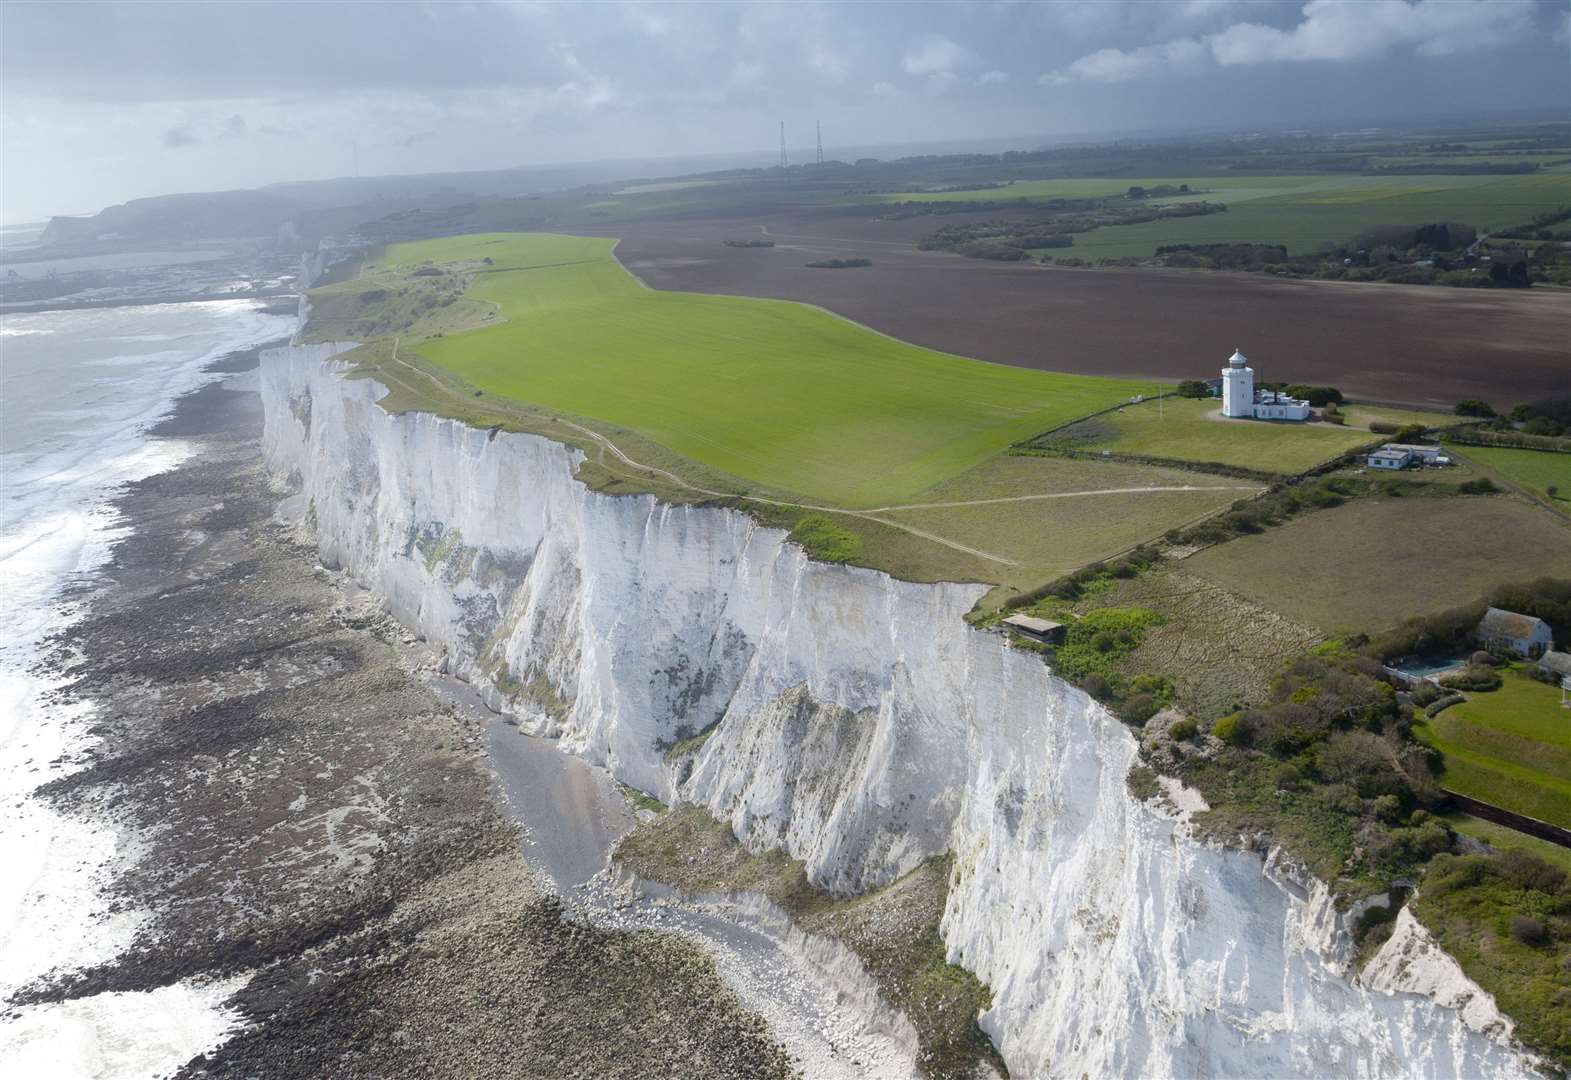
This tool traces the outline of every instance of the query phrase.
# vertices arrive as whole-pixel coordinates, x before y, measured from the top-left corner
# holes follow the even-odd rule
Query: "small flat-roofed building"
[[[1065,630],[1063,624],[1023,614],[1014,614],[1002,619],[1004,625],[1025,637],[1046,644],[1059,644],[1064,640]]]
[[[1487,648],[1531,658],[1535,658],[1552,649],[1553,643],[1552,633],[1547,623],[1539,618],[1501,609],[1490,607],[1475,631],[1475,639]]]
[[[1389,446],[1373,452],[1367,456],[1368,467],[1375,469],[1399,470],[1407,467],[1412,462],[1412,455],[1406,451]]]
[[[1385,445],[1382,449],[1392,451],[1409,453],[1411,461],[1428,465],[1436,465],[1449,464],[1450,460],[1442,447],[1435,445],[1390,443]]]

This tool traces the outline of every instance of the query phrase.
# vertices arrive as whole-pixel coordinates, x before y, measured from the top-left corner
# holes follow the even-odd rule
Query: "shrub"
[[[860,537],[842,527],[826,516],[818,514],[809,514],[800,519],[790,533],[789,538],[804,548],[811,557],[820,561],[841,563],[850,561],[860,555],[862,544]]]
[[[1534,917],[1524,914],[1517,914],[1511,920],[1510,933],[1517,941],[1530,947],[1542,947],[1549,944],[1551,939],[1547,929],[1541,921]]]
[[[1356,940],[1363,944],[1370,930],[1382,925],[1394,922],[1397,912],[1394,907],[1387,905],[1376,905],[1368,908],[1360,915],[1355,925],[1354,933]]]
[[[1502,679],[1499,673],[1492,668],[1470,666],[1461,672],[1441,680],[1441,685],[1449,689],[1479,692],[1496,691],[1502,684]]]
[[[1206,382],[1196,379],[1181,380],[1177,387],[1177,394],[1182,397],[1198,399],[1209,396],[1209,387]]]
[[[1497,493],[1500,489],[1488,478],[1479,478],[1474,480],[1466,481],[1458,486],[1458,491],[1463,494],[1474,495],[1483,495]]]
[[[1376,861],[1394,870],[1424,862],[1449,850],[1451,846],[1451,834],[1441,822],[1431,820],[1418,827],[1393,828],[1371,846],[1371,853]]]
[[[1494,860],[1494,867],[1503,879],[1518,888],[1536,891],[1551,896],[1564,895],[1568,884],[1567,874],[1560,869],[1520,849],[1507,849]]]
[[[1110,683],[1105,677],[1097,673],[1093,672],[1081,678],[1078,684],[1087,694],[1099,700],[1105,700],[1111,696],[1112,690]]]
[[[1483,650],[1476,650],[1470,656],[1469,661],[1471,666],[1479,668],[1486,668],[1495,666],[1497,662],[1496,658],[1490,652]]]
[[[1455,415],[1462,416],[1488,419],[1496,416],[1496,412],[1490,404],[1481,400],[1473,399],[1466,399],[1457,403],[1454,408]]]
[[[1249,737],[1249,730],[1245,720],[1245,712],[1239,711],[1221,717],[1213,724],[1212,735],[1229,745],[1236,746],[1248,745]]]
[[[1362,803],[1356,789],[1347,784],[1338,783],[1326,786],[1320,789],[1318,796],[1321,803],[1331,810],[1351,816],[1359,815],[1362,811]]]
[[[1395,767],[1390,746],[1382,738],[1366,731],[1353,731],[1332,735],[1320,756],[1319,770],[1326,779],[1352,786],[1363,797],[1373,798],[1382,795],[1407,795],[1407,783]]]
[[[1119,709],[1119,714],[1125,721],[1136,724],[1143,724],[1159,711],[1162,706],[1161,702],[1151,693],[1138,693],[1129,697]]]
[[[1403,809],[1401,800],[1397,796],[1390,794],[1383,794],[1376,798],[1373,809],[1376,815],[1380,820],[1389,824],[1394,824],[1399,822],[1403,816]]]
[[[1371,432],[1377,434],[1395,434],[1399,429],[1396,424],[1386,421],[1373,421],[1368,425]]]
[[[1394,441],[1400,443],[1413,443],[1423,438],[1427,429],[1425,425],[1414,423],[1396,429]],[[1373,430],[1373,424],[1370,429]]]
[[[1305,780],[1300,769],[1292,763],[1285,762],[1278,765],[1272,772],[1272,782],[1274,790],[1290,791],[1299,789]]]
[[[1173,740],[1185,741],[1194,739],[1199,733],[1198,724],[1192,719],[1186,718],[1176,722],[1169,727],[1168,734]]]

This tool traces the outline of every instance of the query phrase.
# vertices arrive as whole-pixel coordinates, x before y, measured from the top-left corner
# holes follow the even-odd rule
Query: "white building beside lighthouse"
[[[1293,398],[1275,391],[1255,389],[1253,371],[1242,351],[1236,350],[1222,370],[1221,391],[1223,417],[1300,421],[1307,420],[1311,414],[1309,401]]]

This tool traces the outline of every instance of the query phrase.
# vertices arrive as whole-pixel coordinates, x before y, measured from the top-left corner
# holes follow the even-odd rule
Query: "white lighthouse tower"
[[[1226,367],[1222,368],[1222,413],[1225,417],[1250,418],[1255,417],[1254,373],[1243,353],[1235,349]]]

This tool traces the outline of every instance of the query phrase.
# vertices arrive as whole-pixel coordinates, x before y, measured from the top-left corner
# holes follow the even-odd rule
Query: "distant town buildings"
[[[1525,657],[1534,658],[1553,648],[1552,633],[1548,624],[1542,619],[1490,606],[1474,633],[1475,640],[1488,650],[1499,652],[1506,652]]]
[[[1306,421],[1310,415],[1310,405],[1308,401],[1293,398],[1283,393],[1255,388],[1254,370],[1248,366],[1248,359],[1236,349],[1222,373],[1221,393],[1223,405],[1222,412],[1225,417],[1296,421]]]

